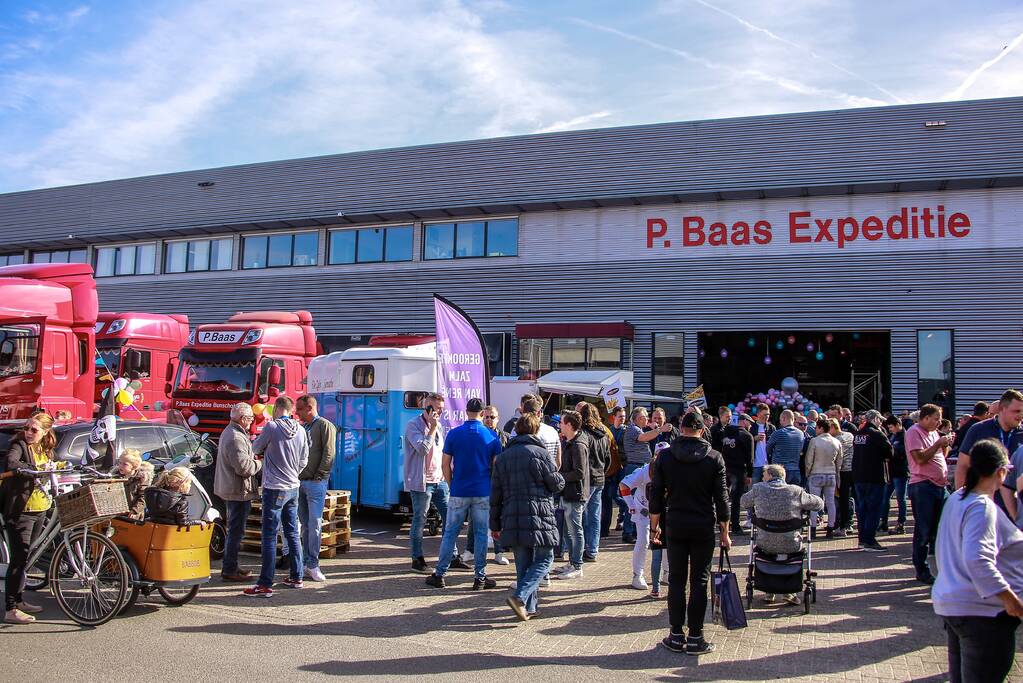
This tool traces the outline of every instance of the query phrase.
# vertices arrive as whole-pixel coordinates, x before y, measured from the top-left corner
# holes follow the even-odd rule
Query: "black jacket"
[[[579,436],[587,438],[588,444],[590,471],[589,476],[589,488],[603,487],[605,480],[605,474],[611,459],[611,440],[606,431],[601,427],[594,429],[584,427]]]
[[[564,487],[564,479],[554,468],[552,460],[541,440],[536,435],[521,435],[510,440],[506,449],[495,459],[492,469],[490,505],[490,529],[500,532],[500,541],[503,547],[554,547],[559,543],[553,496]]]
[[[571,442],[562,441],[562,461],[560,470],[565,482],[561,497],[568,502],[580,502],[588,500],[590,470],[589,441],[582,431]]]
[[[675,441],[670,450],[662,451],[652,466],[649,505],[650,514],[662,514],[661,524],[668,539],[705,539],[714,537],[716,523],[725,523],[730,519],[725,465],[722,455],[716,451],[703,439],[684,436]]]
[[[146,519],[158,524],[173,524],[181,526],[188,524],[188,503],[187,498],[184,494],[160,488],[150,487],[144,493],[146,505]]]
[[[15,475],[0,483],[0,505],[4,518],[8,522],[14,522],[21,516],[35,486],[35,477]],[[12,471],[16,469],[35,469],[35,465],[29,452],[28,445],[23,441],[19,439],[12,441],[4,459],[3,471]]]
[[[726,426],[731,426],[717,422],[710,430],[710,442],[713,449],[722,452],[722,443],[721,441],[723,432]]]
[[[721,446],[714,449],[721,453],[728,471],[736,472],[743,471],[746,477],[753,477],[753,463],[755,448],[753,437],[746,429],[736,426],[728,425],[717,433]]]
[[[854,438],[853,467],[852,473],[854,483],[864,483],[884,484],[889,481],[888,466],[893,457],[894,451],[892,444],[884,434],[873,424],[867,422],[862,429],[855,433]]]
[[[889,439],[893,447],[893,457],[890,468],[890,475],[892,479],[909,477],[909,468],[905,443],[905,432],[904,430],[892,435]]]

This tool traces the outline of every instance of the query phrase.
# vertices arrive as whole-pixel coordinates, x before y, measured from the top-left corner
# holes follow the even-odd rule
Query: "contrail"
[[[1023,42],[1023,33],[1021,33],[996,56],[983,64],[967,76],[967,78],[954,90],[947,94],[944,98],[946,101],[958,99],[962,97],[966,90],[970,88],[981,74],[996,64],[1009,54]]]
[[[861,97],[838,91],[818,88],[792,79],[776,76],[752,69],[739,69],[712,61],[703,57],[607,26],[593,23],[583,19],[573,18],[574,22],[591,29],[611,34],[622,38],[681,58],[713,70],[725,71],[738,76],[743,76],[775,85],[783,89],[800,94],[832,97],[841,100],[854,107],[883,105],[887,102]]]
[[[767,29],[753,24],[742,18],[705,0],[691,0],[699,4],[734,20],[752,32],[760,33],[774,40],[809,54],[814,58],[827,64],[841,72],[854,78],[878,90],[899,103],[905,103],[906,101],[878,84],[840,65],[805,46],[798,44],[778,35]]]

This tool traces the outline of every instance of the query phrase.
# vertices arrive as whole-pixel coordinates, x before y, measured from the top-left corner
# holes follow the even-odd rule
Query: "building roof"
[[[286,160],[0,194],[0,237],[11,247],[53,246],[251,230],[411,220],[591,207],[768,197],[1015,186],[1023,184],[1023,97],[923,104],[658,124],[487,139]]]

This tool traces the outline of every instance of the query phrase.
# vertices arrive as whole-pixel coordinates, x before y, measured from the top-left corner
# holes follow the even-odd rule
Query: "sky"
[[[651,0],[647,1],[405,0],[221,0],[197,2],[182,0],[0,0],[0,193],[219,166],[468,139],[672,121],[1023,95],[1023,3],[1011,0],[961,2],[848,0]]]

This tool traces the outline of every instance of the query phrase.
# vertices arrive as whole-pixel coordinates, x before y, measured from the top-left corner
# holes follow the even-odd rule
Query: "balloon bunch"
[[[730,404],[730,408],[739,413],[745,413],[754,408],[759,403],[765,403],[773,409],[783,410],[788,409],[804,414],[808,414],[810,410],[815,410],[820,414],[821,408],[817,403],[800,393],[798,389],[798,383],[794,378],[788,377],[783,380],[781,389],[770,388],[767,392],[755,394],[747,393],[744,399],[736,404]]]
[[[111,387],[103,390],[102,395],[104,399],[111,390],[115,391],[114,397],[117,403],[124,407],[132,406],[136,398],[136,393],[142,386],[140,381],[136,380],[129,381],[127,378],[117,378],[113,382]]]
[[[268,405],[260,403],[254,403],[252,407],[254,418],[250,431],[254,434],[261,432],[266,423],[272,419],[272,405]]]

